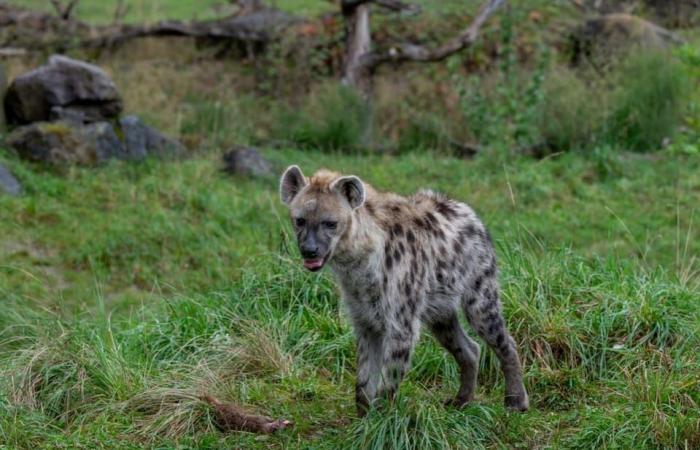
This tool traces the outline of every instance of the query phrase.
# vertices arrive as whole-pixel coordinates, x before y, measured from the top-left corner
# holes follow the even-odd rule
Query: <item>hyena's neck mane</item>
[[[352,212],[351,221],[345,233],[340,239],[336,248],[334,259],[339,266],[350,264],[356,265],[358,263],[370,259],[372,255],[383,243],[384,238],[382,229],[372,214],[374,206],[377,202],[378,193],[370,186],[365,183],[366,196],[365,203],[361,206]]]
[[[365,185],[367,193],[365,203],[353,213],[351,226],[338,244],[337,259],[338,263],[358,265],[372,265],[374,261],[381,257],[386,242],[390,237],[392,227],[395,222],[405,215],[409,206],[406,198],[394,194],[377,192],[370,185]]]

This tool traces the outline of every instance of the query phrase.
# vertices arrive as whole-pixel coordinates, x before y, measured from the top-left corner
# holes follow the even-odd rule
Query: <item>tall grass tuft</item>
[[[351,89],[334,83],[330,83],[323,86],[310,94],[299,109],[285,111],[280,118],[275,133],[279,139],[291,141],[304,148],[332,151],[357,151],[368,141],[371,130],[371,112],[366,102]]]
[[[623,148],[643,152],[658,150],[665,139],[672,139],[676,133],[688,103],[690,83],[686,70],[677,58],[665,53],[635,51],[629,57],[613,75],[613,81],[616,86],[613,90],[608,129],[609,139]]]

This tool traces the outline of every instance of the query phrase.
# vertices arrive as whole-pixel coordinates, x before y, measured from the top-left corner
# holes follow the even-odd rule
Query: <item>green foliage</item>
[[[452,61],[452,79],[455,84],[460,100],[460,106],[467,127],[476,141],[484,145],[510,149],[537,144],[538,135],[537,122],[539,109],[544,97],[544,86],[545,74],[550,58],[549,50],[543,46],[538,47],[536,68],[522,71],[518,65],[515,44],[516,37],[512,14],[506,14],[501,22],[501,46],[496,73],[481,75],[475,75],[465,78],[455,65],[458,59]]]
[[[699,236],[695,212],[700,201],[700,105],[687,79],[700,75],[699,50],[690,44],[667,56],[638,52],[607,73],[595,74],[557,67],[555,50],[528,28],[553,28],[527,16],[534,7],[541,18],[557,8],[552,2],[517,0],[484,30],[474,54],[450,59],[448,71],[441,64],[404,66],[398,75],[388,67],[377,74],[374,111],[352,92],[324,79],[337,75],[342,28],[303,42],[293,39],[275,44],[263,58],[245,63],[213,61],[197,72],[193,53],[139,68],[128,48],[123,59],[99,61],[133,89],[123,89],[126,105],[202,148],[214,148],[179,162],[114,163],[95,169],[47,170],[2,153],[0,158],[24,184],[25,194],[0,200],[0,448],[311,448],[315,449],[610,448],[700,448],[700,394]],[[329,275],[308,273],[299,265],[293,234],[273,180],[233,179],[221,173],[219,149],[234,143],[256,142],[271,136],[296,148],[262,149],[278,171],[295,162],[308,174],[323,166],[359,175],[379,189],[406,194],[428,187],[473,204],[488,225],[498,247],[504,312],[521,352],[533,410],[512,415],[502,407],[503,381],[498,362],[490,350],[483,348],[476,402],[462,411],[441,406],[458,388],[458,370],[452,358],[429,336],[422,337],[397,400],[358,420],[354,408],[355,340]],[[218,432],[204,392],[257,412],[295,420],[295,428],[270,436]],[[408,29],[437,42],[454,33],[448,28],[432,31],[431,25],[476,9],[480,1],[426,2],[429,19],[407,18]],[[126,21],[211,15],[208,3],[150,1],[131,9]],[[108,21],[115,2],[81,2],[77,16],[96,22]],[[497,149],[467,161],[443,156],[455,141]],[[302,14],[326,10],[331,3],[287,0],[272,4]],[[377,40],[410,35],[387,18],[375,21]],[[537,161],[510,155],[541,144],[549,151],[564,152]],[[357,152],[370,142],[399,150],[399,156]],[[642,156],[620,150],[656,151],[665,137],[672,138],[668,152]],[[236,88],[250,93],[236,98]]]
[[[595,88],[582,79],[570,70],[564,68],[550,71],[544,89],[544,100],[541,106],[539,121],[539,130],[542,138],[549,148],[564,151],[590,148],[600,141],[599,133],[606,119],[605,114],[606,109],[605,96],[595,92]]]
[[[693,448],[697,442],[700,318],[695,304],[700,286],[694,254],[700,251],[691,211],[697,205],[698,161],[692,155],[679,162],[669,155],[650,165],[645,159],[604,150],[591,159],[572,154],[540,161],[513,159],[500,167],[485,157],[470,162],[415,153],[392,157],[369,155],[360,157],[311,151],[265,151],[277,167],[299,162],[307,174],[323,165],[358,174],[380,188],[409,193],[428,186],[473,203],[490,226],[498,246],[505,314],[523,357],[533,410],[523,415],[508,414],[502,405],[503,382],[496,358],[484,348],[476,403],[461,412],[441,405],[457,389],[458,375],[454,361],[429,336],[422,339],[397,402],[357,420],[353,407],[354,339],[329,276],[307,273],[298,262],[293,236],[273,183],[227,178],[216,173],[217,156],[201,155],[184,162],[137,165],[115,164],[97,170],[75,169],[63,174],[40,172],[15,159],[4,159],[28,189],[20,198],[0,197],[0,230],[2,242],[0,333],[0,441],[12,448],[72,447],[309,448],[427,448],[440,449],[547,446],[564,448],[617,447]],[[294,419],[295,428],[264,439],[245,433],[222,434],[215,428],[211,409],[200,399],[205,392],[269,415]],[[673,206],[653,200],[672,196]]]
[[[275,133],[280,139],[288,140],[303,148],[309,148],[330,151],[338,150],[349,151],[355,151],[361,149],[368,136],[371,124],[371,112],[365,101],[352,90],[334,83],[330,83],[311,93],[299,110],[289,110],[284,112],[278,121],[278,128]]]
[[[649,52],[633,52],[629,58],[624,62],[614,75],[616,88],[613,90],[607,129],[610,141],[626,149],[637,151],[653,151],[660,148],[662,141],[674,137],[683,117],[688,104],[690,81],[685,69],[678,60],[668,54]]]

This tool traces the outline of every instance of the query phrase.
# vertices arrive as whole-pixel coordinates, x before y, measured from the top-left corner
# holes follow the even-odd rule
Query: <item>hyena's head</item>
[[[324,170],[317,172],[310,178],[305,177],[298,166],[292,165],[283,173],[280,183],[280,195],[282,202],[287,205],[305,267],[312,271],[320,270],[332,257],[339,243],[352,223],[353,212],[364,204],[365,198],[365,188],[361,180],[355,176],[342,176],[336,173]]]

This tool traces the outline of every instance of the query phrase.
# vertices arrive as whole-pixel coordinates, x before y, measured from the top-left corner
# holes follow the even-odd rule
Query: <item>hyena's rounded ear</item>
[[[307,181],[298,165],[292,165],[287,168],[280,179],[280,195],[281,201],[288,206],[294,198],[306,185]]]
[[[354,176],[345,176],[338,179],[331,184],[330,189],[339,192],[348,202],[353,209],[356,209],[363,205],[365,201],[366,193],[363,182],[358,177]]]

